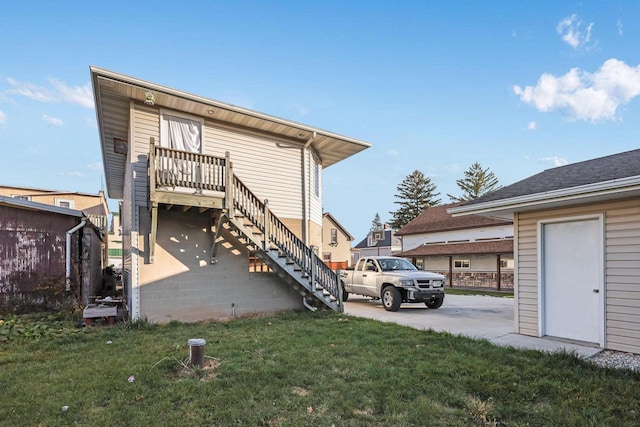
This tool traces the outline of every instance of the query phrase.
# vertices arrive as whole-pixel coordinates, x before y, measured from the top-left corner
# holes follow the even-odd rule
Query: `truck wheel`
[[[428,308],[433,309],[437,309],[441,307],[443,303],[444,298],[437,298],[437,299],[426,301],[425,304]]]
[[[343,287],[342,296],[342,301],[345,302],[348,300],[349,294],[346,290],[345,291]]]
[[[385,310],[394,312],[399,310],[400,305],[402,301],[401,295],[399,290],[392,286],[387,286],[382,293],[382,302]]]

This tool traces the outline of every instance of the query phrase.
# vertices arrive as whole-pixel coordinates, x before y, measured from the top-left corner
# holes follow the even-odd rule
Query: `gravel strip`
[[[599,366],[618,369],[628,369],[640,372],[640,354],[629,353],[609,350],[605,350],[587,359]]]

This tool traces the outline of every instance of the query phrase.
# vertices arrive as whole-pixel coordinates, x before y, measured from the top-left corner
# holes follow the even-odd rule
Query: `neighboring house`
[[[304,308],[327,308],[341,310],[339,278],[322,261],[311,247],[323,248],[322,181],[323,169],[369,147],[367,143],[294,122],[209,99],[95,67],[90,68],[108,193],[111,198],[122,199],[121,216],[123,248],[123,285],[131,318],[162,322],[174,320],[191,321]]]
[[[401,238],[402,252],[396,255],[408,258],[419,268],[440,273],[447,276],[447,283],[451,286],[490,287],[499,289],[513,289],[513,222],[509,220],[495,219],[472,215],[461,217],[452,217],[446,210],[461,204],[455,203],[427,208],[424,212],[395,233]]]
[[[323,236],[322,257],[324,262],[333,270],[342,270],[349,267],[351,258],[351,243],[354,239],[350,233],[329,213],[325,212],[323,215]]]
[[[103,190],[96,194],[66,191],[52,190],[24,187],[0,185],[0,195],[61,207],[82,211],[102,232],[106,232],[108,225],[108,215],[109,211],[107,202]]]
[[[102,268],[101,257],[103,246],[103,235],[81,211],[7,196],[0,196],[0,298],[6,301],[17,299],[40,301],[53,297],[42,292],[48,287],[55,295],[61,289],[74,292],[83,305],[89,304],[90,297],[98,294],[102,288]]]
[[[107,236],[108,236],[108,261],[107,265],[112,266],[117,270],[121,270],[123,262],[123,246],[122,231],[119,212],[112,212],[111,214],[112,218]]]
[[[515,310],[516,332],[533,336],[548,336],[590,343],[608,349],[640,353],[640,149],[547,170],[490,194],[449,210],[454,215],[474,214],[514,220],[515,240]]]
[[[390,256],[402,250],[400,239],[396,236],[394,231],[385,224],[381,230],[371,230],[364,239],[360,242],[352,249],[353,257],[352,266],[362,257],[373,256]]]

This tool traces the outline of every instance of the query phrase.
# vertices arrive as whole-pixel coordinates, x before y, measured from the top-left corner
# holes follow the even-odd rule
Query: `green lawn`
[[[5,426],[300,426],[307,425],[330,426],[489,425],[512,426],[605,426],[640,425],[640,373],[602,369],[566,353],[551,354],[497,347],[487,342],[330,313],[287,313],[275,316],[206,323],[151,326],[143,323],[78,329],[64,322],[8,320],[0,324],[0,384],[3,398],[0,407],[0,425]],[[185,367],[189,338],[206,338],[206,368],[193,370]]]

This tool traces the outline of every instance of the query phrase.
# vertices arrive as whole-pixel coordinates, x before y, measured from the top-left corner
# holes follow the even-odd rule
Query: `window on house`
[[[30,196],[22,195],[13,195],[10,197],[15,198],[20,200],[24,200],[28,201],[31,200]]]
[[[75,207],[75,201],[73,200],[55,198],[54,202],[56,206],[74,209]]]
[[[314,162],[314,182],[315,180],[314,185],[315,196],[318,197],[320,196],[320,166],[319,164]]]
[[[331,262],[332,256],[333,255],[329,252],[325,252],[324,254],[323,252],[323,261],[326,263]]]
[[[331,229],[331,244],[333,245],[337,245],[338,243],[338,236],[337,229]]]
[[[197,153],[201,152],[201,143],[202,127],[200,121],[168,114],[163,114],[163,123],[164,137],[161,145],[173,149]]]
[[[514,260],[510,259],[501,259],[500,262],[500,267],[502,268],[509,269],[513,269],[514,267]]]
[[[469,269],[470,267],[470,260],[468,259],[456,259],[458,260],[454,260],[454,268],[461,269]]]
[[[415,266],[420,270],[424,270],[424,259],[422,258],[417,258],[415,261]]]

